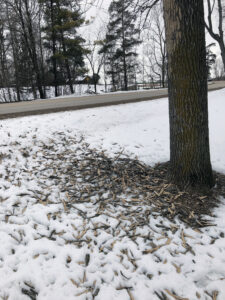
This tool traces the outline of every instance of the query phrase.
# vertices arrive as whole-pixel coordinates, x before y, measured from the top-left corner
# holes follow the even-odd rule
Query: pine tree
[[[112,90],[115,91],[116,91],[118,86],[119,86],[119,72],[118,62],[116,61],[114,57],[116,50],[115,44],[114,43],[114,39],[110,37],[112,36],[110,34],[106,34],[106,36],[105,40],[102,41],[102,47],[99,52],[99,54],[103,54],[104,56],[104,63],[106,67],[105,69],[107,76],[108,74],[111,78],[111,82],[113,87]]]
[[[105,53],[107,57],[107,64],[109,65],[109,69],[108,74],[110,74],[112,78],[112,82],[114,86],[119,84],[119,81],[121,81],[121,73],[123,78],[122,81],[122,89],[127,90],[130,82],[132,81],[132,76],[135,71],[137,54],[135,51],[135,47],[141,43],[139,39],[139,35],[140,31],[136,26],[135,21],[136,21],[136,17],[133,13],[130,8],[130,4],[125,0],[113,0],[109,8],[109,12],[110,20],[108,24],[106,37],[104,46],[101,51]]]
[[[44,7],[44,12],[46,25],[43,29],[45,33],[45,45],[51,52],[52,72],[54,75],[55,96],[59,95],[57,89],[61,79],[59,75],[63,73],[65,81],[69,85],[71,93],[74,93],[73,85],[75,77],[80,73],[84,72],[84,60],[83,56],[85,51],[82,45],[85,41],[77,32],[77,29],[83,24],[84,20],[81,16],[78,5],[75,6],[71,5],[71,1],[67,0],[40,0]]]

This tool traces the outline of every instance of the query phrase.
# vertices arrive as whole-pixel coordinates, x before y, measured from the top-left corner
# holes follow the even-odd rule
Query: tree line
[[[163,9],[161,0],[134,0],[130,1],[120,0],[113,0],[109,7],[109,22],[102,31],[94,40],[88,41],[81,34],[81,29],[88,24],[81,0],[0,0],[0,87],[5,101],[19,101],[24,99],[24,95],[30,93],[34,99],[39,98],[46,98],[48,88],[52,87],[55,97],[60,95],[60,86],[67,86],[70,94],[74,94],[74,85],[81,82],[92,83],[97,93],[97,84],[101,77],[107,87],[108,82],[112,86],[111,90],[121,90],[136,89],[138,81],[151,86],[156,82],[162,87],[167,87],[167,56],[166,51],[165,28],[163,20]],[[207,0],[208,14],[205,25],[211,35],[220,44],[222,57],[224,45],[222,27],[224,18],[221,0],[217,0],[219,9],[219,34],[215,33],[212,18],[215,7],[210,0]],[[216,58],[212,51],[213,43],[207,46],[207,58],[208,74],[211,67],[215,64]],[[89,72],[92,76],[86,76]],[[215,73],[220,73],[215,69]]]
[[[85,41],[78,32],[79,27],[85,22],[84,18],[82,14],[79,1],[61,0],[1,0],[0,3],[1,8],[0,12],[1,16],[0,25],[0,80],[1,88],[7,89],[9,100],[11,100],[11,87],[16,91],[16,100],[20,102],[24,87],[30,87],[34,98],[46,98],[46,86],[54,86],[54,92],[55,96],[59,95],[58,85],[68,85],[72,94],[73,92],[73,82],[81,75],[86,73],[84,58],[86,50],[83,45]]]
[[[74,84],[80,81],[89,71],[85,62],[88,62],[93,76],[87,80],[95,85],[95,90],[100,77],[99,73],[104,65],[104,69],[107,80],[111,82],[115,90],[120,89],[128,90],[128,85],[135,81],[137,63],[135,59],[137,55],[135,47],[142,42],[138,38],[140,32],[135,23],[136,19],[131,7],[122,0],[112,2],[109,9],[110,21],[108,25],[106,34],[98,41],[94,41],[94,50],[80,34],[80,29],[87,25],[85,19],[85,12],[82,8],[82,1],[78,0],[0,0],[0,87],[3,92],[3,97],[9,101],[18,101],[23,100],[23,94],[30,92],[34,98],[46,98],[46,89],[50,86],[54,88],[54,96],[60,96],[59,85],[67,85],[70,93],[74,94]],[[99,64],[95,70],[92,51],[96,51],[99,58]]]

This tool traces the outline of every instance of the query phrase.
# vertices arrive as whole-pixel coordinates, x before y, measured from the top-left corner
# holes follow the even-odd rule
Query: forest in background
[[[167,87],[167,65],[165,35],[162,8],[160,3],[150,9],[149,14],[143,15],[140,8],[144,6],[145,1],[140,2],[135,0],[130,2],[123,0],[112,1],[108,9],[109,19],[108,24],[102,26],[96,37],[88,39],[82,35],[82,28],[92,25],[86,14],[95,1],[85,5],[79,0],[0,0],[0,101],[8,102],[51,97],[77,93],[77,85],[81,86],[82,93],[92,91],[96,93],[100,90],[97,85],[100,81],[103,85],[101,90],[108,91],[125,90],[141,88]],[[223,68],[217,63],[216,56],[212,50],[215,43],[211,43],[207,48],[208,71],[213,66],[215,77],[223,77]],[[87,88],[83,88],[86,84]]]

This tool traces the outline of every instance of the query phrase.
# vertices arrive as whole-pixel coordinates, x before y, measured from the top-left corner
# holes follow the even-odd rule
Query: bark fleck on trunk
[[[166,28],[166,34],[168,58],[169,109],[170,129],[170,154],[171,176],[174,181],[183,186],[188,185],[200,187],[212,187],[214,183],[210,159],[209,140],[208,118],[207,83],[206,52],[205,46],[204,13],[203,0],[164,0],[164,16]]]

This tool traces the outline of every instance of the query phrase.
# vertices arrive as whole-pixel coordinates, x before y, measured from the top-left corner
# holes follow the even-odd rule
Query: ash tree
[[[123,90],[127,90],[130,83],[134,82],[135,76],[135,70],[137,66],[137,55],[135,47],[141,43],[139,39],[140,30],[136,26],[136,16],[132,10],[129,2],[124,0],[113,0],[109,8],[109,17],[110,19],[107,28],[107,32],[105,40],[105,44],[100,52],[104,52],[106,55],[109,68],[108,74],[110,74],[112,78],[112,84],[115,86],[119,84],[121,85]]]
[[[164,15],[166,31],[166,38],[168,58],[169,108],[170,132],[170,153],[171,177],[177,183],[183,186],[188,185],[198,187],[212,187],[214,183],[212,169],[210,159],[209,140],[208,117],[207,90],[207,75],[206,54],[203,0],[164,0]]]

